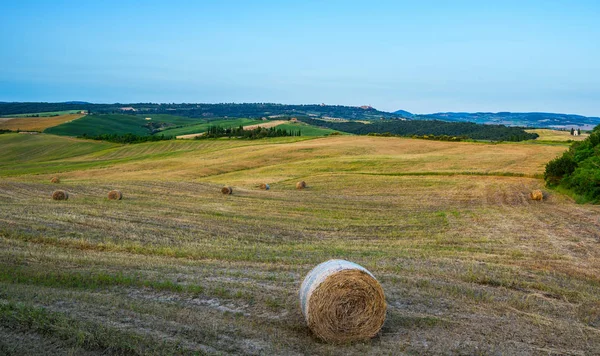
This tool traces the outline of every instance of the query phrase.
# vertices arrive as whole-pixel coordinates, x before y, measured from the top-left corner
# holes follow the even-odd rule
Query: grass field
[[[21,114],[5,115],[1,117],[21,118],[35,116],[38,117],[48,117],[57,116],[70,115],[79,114],[83,111],[88,112],[84,110],[68,110],[66,111],[45,112],[35,113],[27,113]]]
[[[221,126],[225,128],[236,127],[257,124],[261,123],[264,121],[242,118],[238,119],[227,119],[207,121],[208,120],[202,120],[201,123],[186,126],[182,127],[164,130],[162,133],[166,135],[176,136],[189,135],[204,132],[211,126]]]
[[[586,133],[583,133],[579,136],[572,136],[569,131],[554,130],[548,129],[533,129],[524,131],[532,133],[536,133],[540,136],[536,140],[545,141],[561,141],[561,142],[570,140],[577,141],[582,141],[590,135]]]
[[[382,137],[344,136],[322,138],[292,137],[250,141],[236,140],[165,141],[132,145],[121,145],[56,136],[0,134],[0,146],[8,152],[0,161],[0,353],[105,354],[286,354],[534,354],[579,355],[596,354],[600,347],[600,206],[576,205],[569,198],[550,191],[547,201],[531,202],[526,196],[532,189],[544,187],[540,177],[545,163],[565,150],[565,146],[519,143],[507,144],[457,143]],[[381,334],[369,342],[346,345],[326,345],[313,337],[302,319],[297,294],[302,278],[313,266],[330,258],[343,258],[365,265],[380,281],[386,294],[389,312]],[[49,196],[55,188],[67,189],[72,197],[66,202],[53,202]],[[123,201],[109,201],[104,197],[111,188],[124,192]],[[233,186],[233,196],[222,196],[219,190],[224,183]],[[295,181],[306,180],[308,189],[296,192]],[[49,184],[52,175],[60,175],[62,184]],[[270,183],[271,191],[258,190],[257,184]]]
[[[78,114],[66,114],[62,115],[49,117],[26,117],[5,119],[5,118],[0,119],[0,129],[6,129],[15,131],[19,130],[24,131],[42,131],[48,128],[73,121],[82,117],[84,115]]]
[[[287,130],[294,131],[300,130],[302,136],[324,136],[332,133],[337,131],[334,130],[323,128],[313,126],[303,123],[290,123],[288,124],[283,124],[278,126],[278,128]],[[340,134],[346,134],[345,132]]]
[[[69,136],[80,136],[84,134],[90,135],[111,134],[119,134],[132,133],[138,135],[149,135],[150,131],[145,125],[152,123],[167,123],[173,125],[187,125],[198,121],[198,119],[160,114],[146,116],[142,115],[101,114],[99,115],[89,115],[77,120],[46,129],[45,132],[51,134]],[[148,116],[152,120],[145,120]]]

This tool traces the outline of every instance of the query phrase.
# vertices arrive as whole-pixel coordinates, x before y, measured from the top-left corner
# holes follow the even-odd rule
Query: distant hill
[[[313,104],[309,105],[291,105],[268,103],[248,103],[194,104],[190,103],[172,104],[144,103],[131,103],[97,104],[68,102],[70,103],[8,103],[0,104],[0,116],[27,113],[34,113],[52,111],[75,110],[86,110],[91,113],[110,114],[130,114],[147,115],[166,114],[194,118],[222,118],[227,117],[260,118],[265,117],[271,119],[285,116],[289,117],[304,116],[319,118],[335,118],[351,120],[375,120],[400,118],[395,114],[382,111],[369,107],[360,107],[336,105]]]
[[[407,111],[403,110],[398,110],[393,112],[393,114],[395,114],[405,118],[411,118],[415,116],[415,115]]]
[[[578,115],[551,113],[543,113],[539,112],[525,113],[500,112],[496,113],[480,112],[475,113],[457,112],[444,112],[440,113],[417,115],[413,116],[414,119],[429,120],[437,120],[459,122],[470,122],[484,124],[498,124],[510,126],[517,126],[547,128],[564,129],[573,128],[591,129],[600,123],[600,117],[589,117]]]

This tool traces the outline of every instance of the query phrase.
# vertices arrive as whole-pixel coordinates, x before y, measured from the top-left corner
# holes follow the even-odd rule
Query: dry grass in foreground
[[[16,131],[16,130],[27,131],[42,131],[50,127],[56,126],[60,124],[81,118],[86,115],[76,114],[69,114],[67,115],[62,115],[51,117],[34,117],[12,118],[4,118],[0,119],[0,129],[6,129]]]
[[[432,142],[419,140],[348,137],[304,141],[268,140],[249,144],[224,141],[163,143],[156,145],[109,146],[93,153],[83,146],[80,156],[61,159],[52,154],[54,164],[73,169],[61,175],[61,187],[70,193],[69,201],[51,201],[50,194],[55,187],[47,181],[52,167],[21,160],[21,165],[34,165],[36,175],[13,176],[0,182],[0,353],[153,354],[511,354],[596,355],[600,347],[600,207],[574,204],[569,198],[553,193],[543,202],[529,200],[528,193],[543,186],[537,177],[543,161],[565,147],[519,144],[494,145]],[[321,342],[310,333],[301,314],[297,292],[303,278],[313,266],[331,258],[342,258],[362,264],[377,277],[385,292],[389,311],[381,333],[369,342],[337,346]],[[88,164],[94,160],[108,160],[109,168],[68,166],[77,162]],[[112,188],[126,193],[122,201],[108,201],[105,194]],[[219,191],[223,184],[232,184],[235,194],[223,196]],[[308,189],[297,191],[294,184],[301,178],[309,183]],[[241,157],[238,162],[215,164],[222,157]],[[256,182],[270,182],[270,191],[257,189]],[[51,143],[43,137],[17,139]],[[509,177],[495,172],[513,172]]]

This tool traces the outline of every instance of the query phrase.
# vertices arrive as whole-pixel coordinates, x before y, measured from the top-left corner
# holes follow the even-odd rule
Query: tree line
[[[169,136],[162,135],[146,136],[138,135],[131,133],[124,134],[109,134],[91,135],[83,134],[77,138],[87,139],[98,140],[110,142],[126,144],[130,144],[148,142],[152,142],[175,139],[175,136]]]
[[[233,138],[256,139],[271,137],[300,136],[302,135],[300,130],[295,131],[283,129],[275,127],[270,128],[258,127],[254,129],[246,130],[241,126],[234,128],[224,128],[218,125],[208,126],[207,131],[202,135],[196,137],[196,139],[202,139],[226,137]]]
[[[544,176],[547,185],[551,187],[562,187],[574,192],[583,198],[583,200],[595,203],[600,203],[600,124],[593,129],[591,134],[583,141],[573,143],[568,150],[561,156],[549,162],[546,166]]]
[[[462,140],[466,139],[500,141],[520,141],[534,139],[540,136],[535,133],[528,133],[523,128],[515,127],[509,127],[502,125],[487,125],[464,122],[450,122],[434,120],[381,120],[366,124],[359,122],[333,122],[320,120],[309,118],[301,118],[301,121],[311,125],[325,127],[331,129],[360,135],[373,134],[385,134],[408,137],[416,136],[422,138],[433,139],[429,136],[444,138],[450,140]]]

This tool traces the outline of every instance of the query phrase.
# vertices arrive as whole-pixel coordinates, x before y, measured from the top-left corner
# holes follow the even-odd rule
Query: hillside
[[[578,115],[547,113],[513,113],[509,112],[485,113],[446,112],[442,113],[416,115],[414,119],[427,119],[448,121],[469,122],[484,124],[496,124],[514,126],[520,126],[542,128],[569,129],[572,127],[590,130],[600,123],[600,117],[589,117]]]
[[[290,117],[301,115],[317,117],[329,117],[359,120],[373,120],[383,118],[396,118],[398,115],[369,108],[335,105],[291,105],[268,103],[253,103],[195,104],[184,103],[178,104],[135,103],[125,104],[89,104],[67,103],[0,103],[0,116],[24,113],[65,110],[86,110],[91,113],[110,114],[130,114],[149,115],[164,114],[194,118],[236,117],[255,118],[275,118],[283,116]]]
[[[544,185],[540,177],[546,162],[564,152],[566,146],[512,143],[508,144],[460,143],[362,136],[342,136],[314,139],[291,137],[262,140],[179,140],[123,145],[48,135],[0,134],[0,146],[9,153],[0,156],[0,331],[0,349],[18,353],[67,353],[180,354],[199,353],[276,354],[373,354],[478,353],[522,353],[593,354],[600,345],[600,295],[599,206],[578,206],[566,197],[552,192],[546,202],[530,202],[528,192]],[[299,311],[297,291],[304,276],[314,265],[330,258],[344,258],[362,264],[375,274],[383,287],[389,307],[383,331],[371,342],[346,345],[328,345],[313,338]],[[67,202],[53,202],[48,196],[59,187],[72,195]],[[109,189],[121,189],[125,200],[115,202],[105,199]],[[219,192],[223,185],[233,186],[234,194],[226,197]],[[297,180],[305,180],[309,187],[301,192],[293,188]],[[271,184],[270,192],[256,189],[262,181]],[[55,174],[61,178],[61,184],[48,183]],[[513,335],[525,335],[516,344]]]

